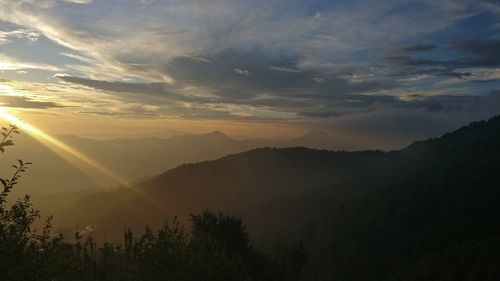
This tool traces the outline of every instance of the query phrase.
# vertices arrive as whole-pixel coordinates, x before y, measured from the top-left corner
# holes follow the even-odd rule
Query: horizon
[[[145,281],[177,280],[188,281],[308,281],[317,280],[348,281],[371,280],[430,281],[500,280],[500,0],[65,0],[0,0],[0,211],[0,280]]]
[[[411,1],[402,3],[393,1],[330,1],[316,0],[306,5],[300,1],[285,2],[225,1],[115,1],[81,0],[3,1],[0,10],[0,105],[11,114],[50,134],[105,139],[220,131],[230,136],[249,138],[292,138],[317,130],[367,145],[386,142],[397,148],[417,140],[438,136],[475,120],[486,119],[500,113],[500,62],[496,53],[500,46],[500,5],[492,1]]]

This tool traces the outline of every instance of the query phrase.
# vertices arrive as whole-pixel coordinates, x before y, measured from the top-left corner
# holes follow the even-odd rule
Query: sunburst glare
[[[11,114],[7,112],[5,108],[0,107],[0,117],[21,129],[37,140],[42,143],[77,167],[82,167],[76,162],[78,161],[84,163],[87,167],[112,181],[116,184],[122,186],[146,199],[156,206],[164,210],[168,209],[164,204],[139,189],[134,187],[125,179],[121,176],[100,164],[90,157],[75,149],[52,136],[44,132],[40,129],[23,121]],[[88,170],[86,174],[91,174]],[[107,185],[102,184],[103,188]]]

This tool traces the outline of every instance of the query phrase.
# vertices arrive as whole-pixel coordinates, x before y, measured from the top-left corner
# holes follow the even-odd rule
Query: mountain
[[[57,136],[59,140],[78,152],[92,159],[127,182],[137,182],[156,175],[185,163],[193,163],[216,159],[229,154],[233,154],[260,147],[277,147],[300,146],[319,148],[336,147],[337,143],[333,137],[325,133],[323,138],[317,134],[286,140],[248,139],[243,140],[233,139],[218,131],[205,134],[189,134],[177,135],[167,138],[149,137],[145,138],[127,139],[94,140],[73,136]],[[52,205],[52,196],[44,197],[48,194],[63,193],[69,196],[73,193],[77,196],[82,192],[97,191],[116,185],[116,181],[106,176],[101,172],[74,157],[66,157],[68,153],[59,154],[50,149],[55,145],[46,146],[24,133],[15,137],[15,146],[9,148],[0,164],[0,174],[6,176],[12,172],[11,165],[19,159],[34,162],[30,169],[30,173],[23,178],[23,183],[22,193],[29,193],[40,199],[40,204]]]
[[[441,137],[414,143],[402,150],[386,152],[380,151],[338,152],[300,148],[262,148],[228,156],[212,161],[182,165],[136,185],[146,196],[139,196],[126,188],[85,196],[59,217],[61,225],[78,222],[95,225],[98,229],[94,234],[99,238],[112,239],[120,237],[120,230],[130,225],[135,230],[146,224],[157,226],[164,220],[177,216],[182,220],[189,219],[189,214],[208,208],[241,215],[258,247],[267,248],[279,237],[302,238],[309,255],[307,274],[311,280],[499,280],[500,276],[500,188],[500,116],[486,121],[476,122]],[[163,203],[165,207],[158,207],[147,197]]]

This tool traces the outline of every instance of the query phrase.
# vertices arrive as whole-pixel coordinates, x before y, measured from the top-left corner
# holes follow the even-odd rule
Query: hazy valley
[[[0,0],[0,281],[500,281],[500,0],[379,0]]]
[[[352,280],[368,277],[399,276],[407,278],[424,274],[419,267],[430,254],[435,255],[436,274],[462,265],[443,262],[445,255],[471,255],[471,259],[482,258],[482,253],[468,253],[470,243],[483,243],[496,252],[494,236],[500,213],[496,199],[499,195],[497,170],[500,162],[500,118],[496,117],[487,122],[477,122],[442,137],[414,143],[404,149],[387,152],[381,151],[341,152],[303,148],[259,148],[209,161],[182,165],[138,182],[132,187],[119,187],[106,191],[75,195],[70,201],[65,194],[54,195],[46,199],[52,207],[62,200],[64,204],[53,212],[57,229],[70,237],[76,223],[83,227],[90,227],[95,238],[102,241],[120,241],[127,227],[139,233],[146,224],[155,228],[177,216],[181,222],[188,223],[190,213],[199,213],[206,209],[216,210],[242,217],[254,242],[259,248],[267,249],[282,235],[290,239],[303,239],[312,263],[307,268],[311,276],[317,276],[322,279],[343,276]],[[218,133],[195,137],[209,147],[210,140],[217,144],[212,151],[206,151],[206,157],[218,158],[218,153],[228,153],[249,148],[253,144],[232,140]],[[368,276],[351,269],[349,264],[374,269]],[[129,140],[111,141],[125,144],[121,148],[125,153],[134,142]],[[336,266],[331,269],[323,269],[323,262],[333,262]],[[201,153],[194,153],[191,159],[201,161]],[[169,141],[182,140],[182,145],[188,145],[184,136]],[[92,141],[80,140],[82,149]],[[154,155],[140,152],[145,159]],[[407,265],[413,273],[405,272]],[[149,150],[154,145],[144,145]],[[346,243],[356,248],[346,248]]]

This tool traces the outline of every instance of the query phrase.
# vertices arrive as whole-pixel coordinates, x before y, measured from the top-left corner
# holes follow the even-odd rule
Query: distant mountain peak
[[[190,141],[200,142],[198,141],[204,142],[208,141],[213,142],[224,142],[231,141],[235,140],[230,137],[219,131],[211,131],[213,132],[203,133],[189,133],[175,136],[171,138],[172,140],[185,141]]]
[[[215,140],[233,140],[232,138],[225,134],[217,130],[208,133],[197,135],[197,136],[205,138],[207,138]]]
[[[210,136],[214,136],[225,137],[229,138],[230,137],[225,134],[217,130],[210,132],[203,135]]]

